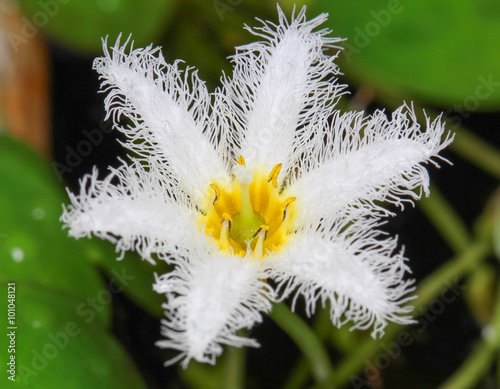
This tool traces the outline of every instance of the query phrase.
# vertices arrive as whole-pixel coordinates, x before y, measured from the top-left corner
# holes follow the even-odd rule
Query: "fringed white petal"
[[[105,56],[95,60],[94,67],[101,75],[102,87],[108,94],[105,101],[108,116],[112,116],[116,125],[123,115],[133,123],[126,127],[116,127],[129,138],[126,146],[149,162],[157,162],[176,176],[183,190],[193,196],[195,200],[201,198],[205,186],[220,176],[227,175],[227,169],[217,151],[217,134],[205,131],[210,109],[210,98],[205,85],[198,77],[197,73],[188,69],[181,71],[178,60],[172,65],[166,63],[159,49],[150,47],[133,49],[133,42],[127,50],[128,41],[121,45],[119,38],[114,47],[109,51],[104,41]],[[151,160],[153,154],[155,159]]]
[[[397,241],[390,239],[380,240],[381,233],[371,229],[376,226],[373,222],[365,225],[351,225],[347,227],[339,225],[328,231],[312,231],[300,233],[292,239],[282,252],[268,260],[269,274],[279,286],[275,289],[282,299],[294,293],[293,306],[300,295],[305,299],[307,315],[312,315],[319,300],[324,307],[328,300],[331,308],[330,314],[333,324],[340,326],[350,321],[354,324],[352,329],[366,329],[373,327],[372,336],[382,335],[388,321],[404,324],[413,322],[408,314],[412,308],[403,305],[412,298],[406,295],[414,290],[413,280],[405,280],[405,275],[410,271],[401,253],[394,253]]]
[[[372,329],[372,336],[380,335],[389,321],[406,324],[411,322],[408,294],[414,290],[412,281],[405,278],[409,271],[402,253],[396,252],[397,244],[377,230],[379,217],[390,213],[378,203],[383,200],[399,206],[428,192],[429,179],[424,164],[434,161],[440,151],[452,141],[450,135],[442,140],[444,128],[439,119],[428,123],[426,132],[420,129],[412,109],[405,106],[395,111],[391,120],[380,110],[366,118],[360,113],[339,113],[334,107],[344,87],[336,82],[338,70],[327,50],[335,49],[339,39],[327,37],[330,31],[316,29],[327,19],[325,14],[307,22],[304,8],[288,21],[279,7],[279,25],[263,21],[263,26],[249,31],[264,40],[236,49],[233,78],[223,78],[223,87],[210,96],[194,71],[165,63],[159,48],[134,49],[128,41],[108,49],[104,41],[104,57],[96,59],[93,66],[101,75],[107,113],[127,138],[125,146],[134,152],[130,165],[115,169],[103,180],[98,179],[97,170],[82,179],[80,194],[69,193],[71,204],[65,208],[61,219],[73,237],[96,235],[114,243],[118,251],[135,250],[148,261],[155,255],[175,266],[173,272],[157,277],[155,290],[166,295],[163,339],[157,345],[180,351],[168,364],[183,359],[184,368],[192,359],[213,364],[224,346],[258,346],[258,342],[236,333],[261,321],[263,313],[269,312],[277,294],[305,299],[307,315],[312,314],[318,302],[330,304],[332,322],[338,326],[352,320],[353,328]],[[201,231],[200,220],[208,193],[217,200],[218,188],[229,187],[231,173],[240,154],[247,160],[242,185],[250,180],[252,169],[271,168],[282,163],[279,185],[287,192],[279,194],[280,202],[267,193],[253,193],[253,199],[294,205],[266,214],[280,219],[289,216],[294,232],[278,251],[255,261],[250,244],[245,257],[219,250],[212,238]],[[235,197],[217,205],[228,208],[229,217],[222,211],[223,226],[218,237],[220,247],[232,246],[227,235],[239,200]],[[266,229],[260,229],[255,256],[259,257]],[[277,285],[277,293],[266,283],[265,278],[273,278]],[[118,125],[122,117],[129,123],[125,128]],[[275,187],[276,169],[269,178]]]
[[[304,148],[304,144],[315,130],[326,121],[334,106],[343,87],[336,82],[335,75],[339,73],[333,57],[325,55],[324,51],[333,48],[340,39],[325,37],[330,31],[325,29],[317,31],[312,31],[327,19],[325,14],[307,22],[305,15],[305,7],[289,22],[278,6],[280,24],[276,25],[269,22],[263,22],[263,27],[248,30],[265,40],[237,48],[237,53],[232,58],[235,67],[232,80],[224,80],[225,92],[229,98],[227,103],[233,119],[234,130],[239,136],[233,140],[242,147],[238,154],[243,155],[250,166],[263,165],[269,169],[281,162],[285,174],[290,170]]]
[[[271,308],[270,300],[274,299],[274,293],[262,278],[259,263],[237,256],[224,255],[217,251],[210,254],[207,246],[207,252],[198,255],[191,255],[189,259],[178,259],[175,270],[158,278],[154,288],[158,293],[165,293],[168,302],[164,305],[166,318],[163,322],[162,334],[168,339],[157,342],[160,347],[176,349],[182,353],[170,363],[182,359],[185,368],[191,359],[203,362],[214,364],[216,357],[222,353],[224,344],[237,347],[248,346],[259,347],[255,340],[236,335],[237,331],[245,328],[250,329],[254,324],[262,321],[261,314],[269,312]]]
[[[428,119],[426,132],[421,130],[412,109],[404,106],[394,112],[390,121],[382,111],[375,112],[372,116],[365,118],[362,113],[335,114],[332,126],[324,131],[324,146],[316,149],[303,158],[303,165],[298,178],[291,184],[289,190],[300,202],[301,219],[303,223],[316,222],[326,217],[344,214],[349,210],[373,215],[390,214],[387,210],[377,205],[374,201],[385,201],[403,207],[404,202],[420,198],[422,192],[428,195],[429,179],[425,164],[430,162],[437,165],[433,158],[453,140],[449,136],[443,140],[444,125],[437,119],[431,123]]]
[[[98,173],[95,168],[92,175],[86,175],[80,182],[80,194],[68,193],[72,204],[65,207],[61,219],[69,229],[69,234],[75,238],[95,236],[111,241],[119,252],[135,250],[145,259],[153,262],[151,255],[155,253],[161,256],[178,252],[184,253],[193,247],[199,239],[208,239],[196,227],[196,213],[190,209],[182,193],[172,191],[169,187],[168,177],[153,171],[147,172],[138,164],[131,167],[125,166],[115,170],[102,181],[97,179]]]

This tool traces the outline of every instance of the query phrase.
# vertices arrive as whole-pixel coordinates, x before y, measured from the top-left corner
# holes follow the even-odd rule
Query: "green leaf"
[[[69,296],[57,291],[31,285],[27,282],[15,282],[15,310],[14,323],[2,324],[2,329],[13,336],[2,336],[0,342],[2,352],[0,359],[4,369],[12,354],[15,358],[15,382],[9,382],[9,387],[31,387],[41,389],[63,388],[84,389],[90,388],[97,389],[118,388],[127,389],[146,388],[134,366],[116,340],[107,333],[100,320],[94,315],[83,314],[80,308],[82,303],[73,296]],[[7,284],[1,281],[0,286],[4,297],[0,305],[4,316],[7,316]],[[16,353],[6,352],[11,343]],[[3,380],[10,373],[3,373]]]
[[[330,13],[328,23],[336,36],[348,39],[340,45],[346,48],[340,57],[343,62],[342,69],[347,76],[396,94],[426,99],[437,104],[452,106],[454,110],[466,110],[491,109],[500,105],[500,51],[496,50],[500,25],[500,2],[493,0],[448,0],[444,1],[424,0],[417,1],[383,0],[335,1],[327,0],[317,0],[318,11]]]
[[[124,290],[134,277],[122,269],[114,269],[110,274],[110,284],[106,287],[89,259],[93,259],[93,245],[83,240],[77,241],[67,236],[59,220],[65,198],[48,164],[27,147],[0,134],[0,217],[0,288],[5,291],[0,307],[4,313],[0,325],[10,333],[14,332],[15,355],[7,352],[11,337],[5,336],[0,340],[0,347],[5,351],[0,358],[3,367],[12,354],[16,357],[16,380],[13,387],[57,388],[61,387],[82,388],[145,388],[144,384],[125,352],[107,331],[110,323],[110,307],[113,295]],[[8,315],[8,286],[15,286],[15,300],[10,295],[13,311]]]
[[[123,33],[126,38],[131,33],[138,47],[149,44],[154,37],[160,34],[168,23],[175,0],[151,0],[146,3],[133,0],[106,0],[86,1],[52,0],[41,1],[37,0],[20,0],[21,6],[28,17],[23,21],[25,34],[21,37],[16,37],[19,44],[35,35],[41,29],[47,32],[56,39],[73,48],[94,52],[102,52],[101,38],[109,35],[109,42],[113,43],[119,34]]]
[[[170,268],[160,260],[155,266],[143,260],[133,253],[127,253],[123,261],[116,261],[119,254],[115,252],[114,246],[97,238],[76,240],[68,236],[59,219],[62,212],[62,203],[68,203],[68,199],[59,189],[53,173],[45,162],[27,147],[4,136],[0,136],[0,179],[2,183],[0,190],[0,255],[2,266],[0,272],[0,281],[18,281],[25,280],[37,285],[63,290],[84,300],[90,297],[96,299],[96,292],[104,288],[101,278],[92,265],[101,268],[115,287],[154,315],[163,316],[161,305],[164,301],[164,296],[153,291],[154,273],[165,274]],[[109,323],[110,311],[107,306],[98,312],[105,323]]]
[[[90,296],[95,296],[96,292],[104,287],[98,274],[89,264],[79,243],[67,237],[67,232],[63,230],[59,218],[62,212],[63,195],[48,165],[38,156],[27,147],[2,135],[0,135],[0,207],[0,260],[2,264],[0,271],[0,281],[23,281],[44,288],[56,289],[83,300]],[[109,307],[98,313],[106,323],[109,319]]]

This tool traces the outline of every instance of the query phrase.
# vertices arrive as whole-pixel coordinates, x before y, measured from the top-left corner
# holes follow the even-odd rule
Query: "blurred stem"
[[[417,290],[418,297],[412,301],[415,315],[421,313],[424,308],[428,306],[430,302],[441,294],[450,286],[468,272],[476,267],[478,263],[488,256],[491,251],[491,244],[489,240],[481,238],[470,244],[467,249],[440,267],[420,283]],[[334,378],[336,386],[341,386],[347,382],[351,376],[362,370],[366,360],[372,360],[380,350],[380,344],[390,342],[404,327],[400,325],[390,324],[386,329],[384,339],[368,339],[363,342],[349,355],[344,360],[337,368]]]
[[[291,374],[288,378],[288,380],[283,387],[285,389],[300,389],[305,387],[311,375],[311,370],[307,359],[302,356],[298,361],[293,369]],[[324,342],[327,337],[328,337],[331,330],[330,310],[327,307],[317,312],[313,329],[316,335],[320,341]]]
[[[462,253],[443,265],[419,284],[418,291],[418,297],[413,301],[414,311],[418,314],[436,297],[469,271],[475,268],[477,263],[486,257],[490,250],[489,239],[492,227],[488,217],[481,217],[478,221],[476,230],[480,232],[473,243],[465,225],[436,188],[432,186],[431,191],[432,195],[428,198],[423,199],[420,203],[422,209],[440,232],[451,247],[457,252]],[[334,377],[335,383],[339,386],[343,384],[354,374],[362,369],[366,360],[374,357],[380,350],[381,343],[391,341],[402,330],[403,326],[391,324],[386,329],[384,338],[380,340],[368,339],[356,348],[356,352],[349,355],[337,369]],[[289,389],[301,388],[301,384],[306,383],[308,376],[302,359],[284,388]]]
[[[245,372],[246,350],[244,347],[234,348],[234,347],[229,350],[229,357],[225,361],[223,371],[223,378],[222,376],[223,384],[222,389],[245,389]]]
[[[490,145],[474,135],[469,131],[464,128],[457,125],[451,125],[451,130],[456,134],[454,142],[450,146],[453,150],[485,171],[497,178],[500,178],[500,151]]]
[[[443,237],[451,248],[456,252],[460,252],[467,248],[471,240],[469,233],[465,225],[436,187],[435,188],[432,184],[430,190],[431,195],[428,197],[424,197],[418,202],[419,206]]]
[[[298,316],[292,313],[288,307],[282,303],[275,303],[270,316],[276,323],[283,330],[292,338],[307,359],[315,380],[319,388],[333,388],[332,377],[334,376],[333,371],[328,355],[321,342],[311,328]]]
[[[353,352],[346,357],[341,364],[337,367],[334,382],[336,386],[341,387],[345,385],[350,379],[363,369],[366,359],[371,360],[380,352],[382,343],[391,341],[404,327],[400,325],[389,324],[385,329],[384,342],[380,339],[375,339],[369,338],[359,344]]]
[[[489,342],[482,340],[461,366],[443,385],[439,386],[439,389],[461,389],[474,388],[477,383],[484,375],[488,370],[493,362],[495,353],[495,347]]]
[[[218,389],[221,387],[222,377],[222,363],[218,365],[214,366],[207,365],[196,361],[191,361],[186,370],[179,365],[178,372],[187,387],[193,389]]]
[[[497,298],[495,312],[491,325],[487,330],[492,332],[486,334],[477,346],[460,367],[439,389],[464,389],[473,388],[477,385],[479,380],[487,373],[491,366],[500,347],[500,285],[497,294]]]
[[[299,389],[304,388],[306,384],[310,377],[311,369],[310,371],[309,365],[307,359],[302,357],[293,369],[286,383],[283,387],[285,389]]]
[[[307,359],[302,356],[297,362],[295,366],[292,370],[292,374],[288,378],[288,380],[283,387],[283,389],[300,389],[305,387],[311,376],[311,370]],[[330,319],[330,311],[329,306],[319,310],[316,315],[313,327],[314,332],[320,341],[324,342],[330,334],[332,327],[332,323]]]
[[[470,271],[476,268],[479,263],[491,253],[491,241],[479,240],[473,243],[465,250],[460,254],[448,261],[423,280],[418,287],[418,296],[413,302],[415,310],[424,308],[446,288],[450,286],[445,283],[456,283],[462,277]]]

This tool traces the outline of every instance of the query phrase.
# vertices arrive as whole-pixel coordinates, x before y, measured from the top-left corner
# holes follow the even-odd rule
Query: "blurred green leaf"
[[[0,275],[0,280],[25,280],[53,288],[59,288],[83,298],[95,295],[95,291],[103,287],[99,276],[89,262],[103,269],[109,279],[115,283],[130,298],[156,316],[164,315],[161,305],[164,301],[164,297],[153,291],[154,273],[161,274],[166,273],[169,269],[165,263],[160,261],[156,266],[142,260],[135,253],[127,253],[122,262],[115,259],[120,255],[114,251],[114,246],[98,239],[81,239],[76,241],[67,234],[59,220],[62,210],[62,204],[69,202],[58,188],[59,184],[54,178],[53,172],[27,147],[2,135],[0,139],[0,178],[3,182],[0,195],[0,258],[4,258]],[[105,322],[109,321],[109,308],[98,313]]]
[[[43,388],[69,387],[74,388],[107,388],[111,387],[142,388],[144,384],[123,350],[107,331],[110,320],[110,307],[113,293],[119,293],[135,278],[122,269],[115,269],[110,274],[110,284],[106,287],[88,259],[92,253],[92,246],[68,237],[59,220],[65,198],[48,164],[26,146],[0,134],[0,242],[0,286],[7,296],[7,283],[15,283],[15,308],[14,323],[6,323],[8,297],[0,303],[5,319],[1,321],[4,329],[15,325],[16,386]],[[4,336],[0,341],[3,351],[8,349],[9,337]],[[1,355],[2,366],[6,364],[11,355],[6,352]]]
[[[467,110],[490,109],[500,106],[500,52],[497,48],[500,28],[500,2],[493,0],[462,0],[432,1],[373,0],[343,1],[317,0],[318,12],[329,12],[328,23],[335,35],[349,39],[341,44],[345,49],[340,56],[344,63],[342,68],[347,76],[397,94],[410,95],[442,105],[452,106],[454,110]]]
[[[1,343],[1,360],[4,368],[11,354],[15,356],[16,366],[16,380],[8,387],[31,387],[40,389],[69,388],[75,389],[100,388],[106,389],[111,388],[145,388],[145,385],[127,355],[114,338],[108,335],[101,322],[94,320],[78,311],[79,300],[54,290],[44,289],[25,282],[16,282],[15,297],[16,312],[15,319],[16,330],[6,329],[15,333],[15,353],[7,354],[10,337],[2,336]],[[7,300],[5,297],[1,302],[2,312],[7,313]],[[6,282],[1,282],[0,287],[6,297],[7,287]]]
[[[0,281],[25,281],[43,288],[56,289],[83,299],[96,294],[96,290],[102,289],[103,285],[97,272],[89,265],[84,253],[77,242],[67,237],[67,232],[63,230],[59,218],[62,212],[63,195],[49,167],[33,152],[27,147],[3,135],[0,135],[0,203],[0,258],[2,265],[0,272]],[[103,309],[99,314],[106,323],[109,318],[109,309]]]
[[[35,35],[38,29],[42,29],[65,44],[76,49],[94,52],[102,52],[101,38],[109,35],[109,42],[113,43],[121,32],[126,37],[131,33],[137,46],[149,45],[155,36],[161,34],[168,22],[175,4],[175,0],[151,0],[146,3],[130,0],[106,0],[84,1],[56,0],[20,0],[21,5],[28,17],[23,21],[25,26],[23,36],[18,38],[20,42]]]
[[[209,2],[205,0],[184,0],[182,7],[179,7],[176,17],[165,36],[166,40],[163,44],[165,48],[164,53],[170,63],[177,58],[184,60],[188,66],[192,66],[198,69],[201,79],[207,82],[207,87],[211,90],[220,85],[220,80],[223,71],[230,76],[232,67],[227,57],[235,54],[235,47],[247,43],[251,40],[251,34],[243,29],[245,24],[253,25],[260,24],[253,19],[257,16],[265,18],[275,18],[276,12],[275,4],[256,3],[255,1],[231,0],[215,0]]]

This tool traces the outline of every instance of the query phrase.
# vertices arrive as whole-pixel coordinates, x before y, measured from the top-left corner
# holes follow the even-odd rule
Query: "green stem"
[[[285,389],[300,389],[305,387],[311,375],[311,370],[307,359],[302,355],[292,370],[292,372],[287,381],[283,387]],[[315,322],[313,326],[313,331],[321,342],[324,342],[329,336],[332,326],[329,313],[330,311],[326,306],[326,308],[319,310],[315,316]]]
[[[478,242],[471,244],[471,238],[464,224],[437,190],[432,188],[431,197],[423,200],[422,208],[443,235],[452,248],[462,253],[442,266],[420,283],[418,290],[418,298],[411,303],[415,307],[414,312],[421,312],[438,294],[443,292],[447,287],[443,280],[453,283],[475,267],[489,252],[488,236],[492,227],[488,219],[482,220],[478,223],[484,231],[477,237]],[[369,339],[360,345],[356,347],[356,352],[346,358],[336,371],[334,379],[336,384],[342,385],[355,373],[361,370],[367,359],[373,358],[380,350],[380,345],[391,341],[402,330],[402,326],[391,324],[386,329],[384,339],[377,340]],[[300,361],[297,371],[289,380],[285,388],[290,389],[296,388],[296,379],[301,378],[301,383],[308,379],[304,374],[303,361]]]
[[[448,261],[421,282],[418,288],[418,297],[412,302],[416,309],[423,309],[447,287],[449,283],[454,283],[469,272],[477,267],[479,263],[487,257],[491,252],[491,245],[489,241],[480,240],[475,242],[460,254]]]
[[[437,188],[431,185],[431,196],[422,198],[418,203],[419,206],[443,237],[451,248],[456,252],[461,252],[470,244],[471,238],[467,228],[463,222],[451,207],[447,201],[437,189]]]
[[[463,252],[443,265],[420,283],[418,289],[418,297],[412,303],[415,313],[419,313],[427,306],[448,287],[447,282],[452,284],[478,265],[482,260],[488,256],[491,251],[490,241],[480,240],[472,244]],[[386,329],[384,339],[368,339],[359,345],[356,350],[345,358],[341,365],[338,366],[335,373],[335,384],[341,386],[347,382],[353,375],[362,370],[366,360],[372,360],[380,350],[380,345],[391,341],[404,327],[399,325],[390,324]]]
[[[461,389],[474,388],[477,384],[481,377],[483,377],[492,365],[495,355],[495,348],[488,342],[482,340],[457,371],[443,384],[438,389]]]
[[[475,387],[483,376],[487,373],[494,361],[496,354],[500,347],[500,286],[497,293],[497,303],[491,327],[491,334],[482,340],[461,366],[439,389],[467,389]]]
[[[243,346],[239,348],[230,348],[227,352],[228,356],[225,360],[222,379],[223,383],[223,389],[243,389],[245,386],[245,372],[246,350]]]
[[[450,146],[453,150],[488,173],[499,179],[500,177],[500,151],[499,151],[464,128],[456,125],[452,125],[448,127],[456,134],[454,142]]]
[[[286,383],[283,387],[285,389],[299,389],[304,388],[306,384],[310,378],[311,370],[309,367],[308,361],[302,357],[295,366],[292,371]]]
[[[185,369],[179,366],[178,373],[182,378],[186,387],[194,389],[217,389],[221,388],[222,378],[221,366],[212,366],[200,363],[196,361],[191,361],[187,369]]]
[[[273,304],[273,309],[270,316],[294,341],[308,360],[315,380],[319,387],[324,388],[333,388],[332,380],[333,374],[333,370],[328,355],[321,342],[309,326],[298,316],[292,313],[288,307],[282,303]]]

